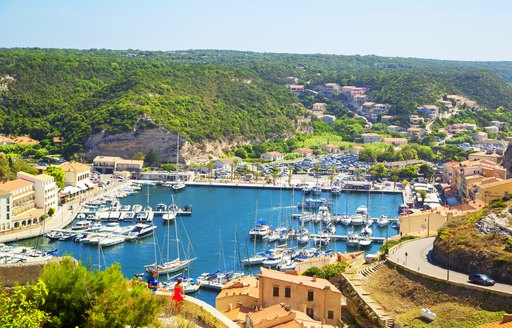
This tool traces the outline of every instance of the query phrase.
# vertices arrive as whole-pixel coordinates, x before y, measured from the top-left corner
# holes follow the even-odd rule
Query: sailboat
[[[195,258],[181,259],[180,256],[179,246],[178,229],[177,224],[175,224],[175,236],[177,257],[173,260],[169,260],[170,240],[170,225],[167,225],[167,260],[159,264],[155,262],[155,263],[144,266],[147,273],[151,274],[156,271],[160,275],[173,273],[185,269],[191,261],[195,260]],[[155,261],[156,259],[156,239],[155,241]]]
[[[176,183],[172,186],[173,190],[177,192],[185,188],[185,183],[180,179],[179,174],[179,135],[178,133],[177,140],[177,144],[176,163]]]
[[[172,196],[171,195],[172,203],[168,206],[166,214],[165,212],[162,217],[163,223],[169,223],[175,220],[176,220],[178,208],[174,201],[174,196]]]
[[[257,265],[262,264],[265,259],[266,261],[268,253],[264,252],[256,253],[256,238],[252,238],[254,242],[254,245],[253,256],[249,257],[249,256],[241,260],[242,265],[246,266]],[[256,200],[255,220],[257,220],[258,214],[258,203]]]

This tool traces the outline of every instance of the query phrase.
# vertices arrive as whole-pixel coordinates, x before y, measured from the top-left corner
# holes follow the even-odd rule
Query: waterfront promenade
[[[32,238],[40,236],[54,229],[61,229],[71,224],[78,213],[82,204],[88,200],[108,194],[112,193],[131,184],[131,180],[124,182],[117,182],[114,184],[101,188],[97,187],[89,192],[83,194],[79,197],[64,204],[58,208],[52,217],[49,217],[41,223],[7,231],[0,233],[0,242],[3,243],[14,242],[20,240]]]

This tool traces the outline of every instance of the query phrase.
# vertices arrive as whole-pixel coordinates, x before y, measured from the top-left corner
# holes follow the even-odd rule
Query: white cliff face
[[[91,160],[98,155],[109,156],[117,156],[129,159],[133,158],[135,154],[139,152],[146,153],[152,149],[156,151],[161,162],[165,162],[176,163],[177,138],[177,134],[162,128],[151,129],[139,130],[135,132],[128,132],[112,135],[106,135],[103,133],[94,134],[89,137],[85,145],[90,150],[80,155],[86,159]],[[180,137],[180,162],[191,163],[205,163],[217,158],[223,153],[237,145],[246,144],[242,141],[237,142],[219,141],[204,141],[201,143],[191,143]]]

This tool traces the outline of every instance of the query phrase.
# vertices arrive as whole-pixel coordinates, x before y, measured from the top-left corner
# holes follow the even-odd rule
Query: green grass
[[[346,149],[347,149],[355,143],[349,142],[344,142],[341,137],[333,133],[325,133],[323,134],[316,134],[308,135],[304,141],[304,147],[314,149],[321,149],[323,145],[330,144],[335,144]]]
[[[501,320],[504,312],[492,312],[479,309],[466,305],[463,305],[455,303],[442,303],[429,308],[431,311],[437,314],[437,319],[429,323],[428,323],[420,319],[420,309],[418,308],[412,309],[398,316],[398,319],[407,327],[412,327],[417,328],[424,327],[437,328],[435,327],[443,328],[447,327],[456,328],[472,328],[478,325]]]

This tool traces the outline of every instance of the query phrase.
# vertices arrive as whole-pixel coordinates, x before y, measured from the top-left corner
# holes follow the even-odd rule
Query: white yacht
[[[265,221],[261,220],[259,220],[256,224],[254,228],[250,230],[249,234],[251,239],[262,239],[267,237],[271,230],[270,226],[267,225]]]

